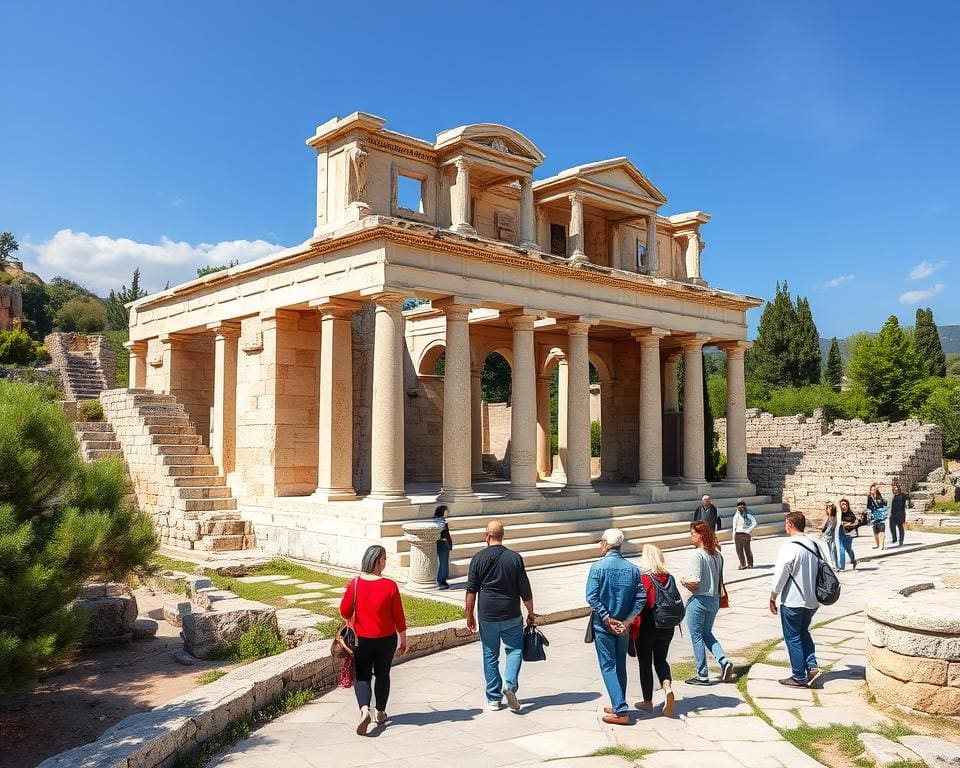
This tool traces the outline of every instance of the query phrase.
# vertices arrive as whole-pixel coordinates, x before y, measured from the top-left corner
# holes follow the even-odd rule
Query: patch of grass
[[[960,514],[960,502],[954,501],[940,501],[933,504],[930,512],[944,514]]]
[[[271,720],[281,715],[294,710],[308,703],[318,695],[318,691],[310,687],[291,690],[286,692],[278,699],[258,713],[257,718],[258,721]]]
[[[225,660],[237,663],[249,662],[278,654],[287,650],[286,642],[269,626],[262,624],[254,624],[247,629],[233,643],[218,646],[206,657],[211,660]]]
[[[636,748],[632,748],[619,745],[615,746],[602,747],[588,754],[586,757],[612,756],[617,756],[629,761],[636,761],[642,759],[651,753],[651,750]]]
[[[213,670],[209,670],[199,674],[195,679],[196,683],[201,686],[209,684],[214,682],[225,676],[228,673],[224,670],[214,669]]]
[[[202,768],[216,753],[249,736],[251,724],[247,718],[231,722],[224,731],[214,738],[204,743],[196,750],[187,755],[178,757],[173,768]]]
[[[824,727],[813,727],[806,725],[802,725],[798,728],[782,731],[784,738],[802,751],[815,759],[822,761],[820,752],[830,745],[852,760],[864,752],[862,744],[857,736],[866,729],[861,726],[848,726],[835,724]]]

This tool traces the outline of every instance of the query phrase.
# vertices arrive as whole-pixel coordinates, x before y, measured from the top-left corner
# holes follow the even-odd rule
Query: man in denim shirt
[[[586,599],[593,612],[591,618],[594,634],[594,641],[603,680],[611,700],[611,707],[605,707],[604,723],[627,726],[630,722],[627,716],[629,709],[626,700],[627,675],[626,660],[630,638],[629,626],[644,607],[646,596],[639,569],[624,558],[619,551],[625,537],[618,528],[604,530],[600,543],[601,559],[592,565],[587,579]]]

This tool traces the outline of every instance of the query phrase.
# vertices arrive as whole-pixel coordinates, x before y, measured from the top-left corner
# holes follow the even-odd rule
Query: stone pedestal
[[[405,586],[409,589],[422,591],[437,589],[437,580],[438,564],[437,545],[440,535],[440,529],[434,522],[415,522],[402,525],[406,540],[410,543],[410,562],[408,580]]]

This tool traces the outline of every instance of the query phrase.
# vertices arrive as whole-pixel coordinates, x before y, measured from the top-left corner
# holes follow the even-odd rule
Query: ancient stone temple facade
[[[544,155],[529,139],[504,125],[480,124],[443,131],[432,142],[391,132],[380,117],[357,113],[325,122],[307,142],[317,155],[316,220],[312,237],[298,246],[152,295],[131,305],[130,386],[174,395],[186,410],[261,543],[278,551],[353,565],[369,541],[399,534],[398,523],[427,515],[438,498],[450,504],[454,517],[692,499],[710,487],[705,477],[701,351],[707,344],[727,350],[728,414],[744,414],[743,357],[747,329],[745,313],[760,300],[708,286],[701,273],[702,227],[710,217],[699,211],[663,216],[667,198],[625,157],[587,164],[534,180]],[[486,357],[496,351],[508,359],[512,374],[509,482],[482,482],[480,376]],[[750,494],[743,416],[727,424],[727,481],[714,495]],[[602,477],[590,477],[590,365],[600,377],[603,440]],[[549,379],[560,366],[560,460],[554,472],[550,452]],[[684,402],[678,402],[677,371],[682,357],[685,373]]]

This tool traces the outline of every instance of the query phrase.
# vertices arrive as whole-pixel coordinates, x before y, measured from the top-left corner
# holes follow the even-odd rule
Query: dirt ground
[[[47,757],[94,740],[112,725],[132,714],[151,709],[197,687],[196,676],[203,671],[224,666],[223,662],[196,662],[194,666],[183,666],[174,660],[173,653],[183,648],[178,629],[162,620],[162,599],[150,590],[142,588],[135,591],[140,616],[149,616],[159,621],[159,629],[156,638],[133,643],[80,651],[75,657],[38,683],[30,693],[0,699],[0,767],[5,768],[32,768]]]

